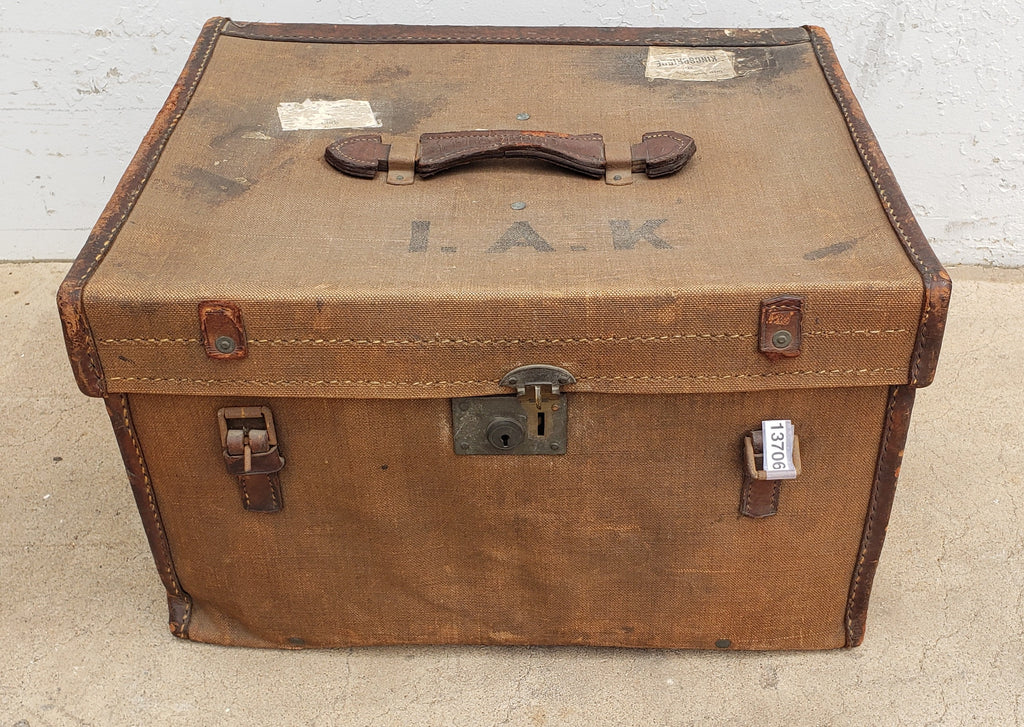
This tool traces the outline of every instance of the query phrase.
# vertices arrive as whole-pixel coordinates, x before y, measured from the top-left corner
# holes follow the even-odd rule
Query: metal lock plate
[[[574,377],[566,370],[552,366],[524,366],[509,372],[501,381],[501,385],[516,388],[515,396],[493,396],[452,399],[454,450],[456,454],[465,455],[556,455],[565,454],[567,447],[567,397],[561,390],[562,385],[575,383]]]

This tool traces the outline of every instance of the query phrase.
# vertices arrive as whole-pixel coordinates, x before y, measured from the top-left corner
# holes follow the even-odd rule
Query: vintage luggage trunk
[[[58,294],[70,358],[83,392],[105,399],[170,607],[174,635],[219,644],[281,647],[448,643],[818,650],[858,644],[893,497],[914,395],[934,375],[950,288],[875,141],[824,32],[815,27],[767,30],[406,27],[244,24],[216,18],[206,25],[191,58]]]

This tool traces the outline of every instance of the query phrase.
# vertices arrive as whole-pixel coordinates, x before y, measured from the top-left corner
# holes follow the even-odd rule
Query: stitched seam
[[[422,134],[420,138],[421,144],[424,139],[428,141],[436,139],[452,139],[501,138],[526,137],[532,141],[548,139],[554,139],[570,141],[574,140],[597,141],[603,141],[601,133],[575,134],[567,134],[559,137],[555,131],[553,135],[543,136],[535,133],[531,134],[525,131],[508,130],[503,132],[493,131],[467,131],[431,132]]]
[[[120,230],[124,222],[133,209],[137,200],[154,169],[179,120],[184,113],[199,82],[204,73],[208,61],[216,44],[217,39],[229,20],[224,18],[209,39],[208,45],[197,67],[195,77],[184,95],[184,105],[172,118],[159,143],[150,153],[149,168],[129,195],[126,209],[114,225],[84,273],[78,279],[82,285],[84,298],[84,284],[98,264],[105,256],[108,248]],[[93,346],[87,341],[87,353],[89,365],[98,381],[102,379]]]
[[[872,487],[871,501],[867,516],[860,552],[855,570],[851,591],[847,606],[847,615],[846,620],[848,645],[853,642],[853,608],[857,599],[862,571],[866,558],[869,543],[874,530],[874,519],[876,514],[880,487],[881,474],[888,452],[888,444],[893,429],[892,424],[896,408],[896,402],[898,387],[893,387],[889,402],[885,425],[885,431],[882,441],[879,460]]]
[[[102,339],[97,343],[109,345],[128,345],[138,343],[160,344],[169,343],[196,343],[200,340],[196,338],[137,338],[123,339]]]
[[[246,509],[250,509],[251,502],[248,493],[246,480],[246,476],[243,475],[238,477],[238,480],[241,487],[244,505]]]
[[[121,395],[123,423],[128,432],[137,456],[147,495],[147,502],[158,532],[162,552],[165,559],[165,565],[164,569],[172,586],[173,595],[186,602],[186,616],[184,620],[187,625],[189,611],[191,607],[190,599],[186,598],[178,585],[176,575],[173,569],[171,556],[169,547],[156,504],[152,485],[138,439],[136,438],[129,414],[127,396]]]
[[[743,480],[741,503],[741,514],[747,516],[751,516],[751,513],[749,509],[749,504],[750,492],[753,485],[752,480],[746,473]]]
[[[819,63],[845,119],[849,131],[864,165],[873,181],[878,197],[882,202],[890,221],[903,245],[917,264],[919,272],[923,275],[927,267],[914,247],[913,243],[903,228],[893,209],[887,193],[880,180],[856,130],[844,97],[840,90],[838,80],[822,57],[822,50],[817,36],[811,33],[811,44]],[[915,385],[918,380],[918,369],[924,346],[917,345],[910,372],[910,384]],[[926,334],[931,308],[931,300],[925,290],[925,303],[920,325],[922,339]]]
[[[354,137],[335,142],[331,145],[332,153],[347,160],[360,164],[372,164],[376,167],[377,159],[370,160],[353,156],[341,151],[348,145],[359,142],[364,142],[368,140],[381,144],[381,137],[378,135],[363,135]]]
[[[516,132],[512,134],[484,133],[443,132],[438,134],[433,134],[432,138],[461,139],[471,140],[482,139],[508,140],[508,144],[515,144],[514,137],[524,137],[530,139],[530,146],[539,151],[544,151],[558,155],[564,155],[564,158],[575,161],[570,152],[563,152],[544,143],[545,137],[533,136]],[[455,150],[429,159],[430,164],[441,163],[465,156],[468,153],[481,153],[494,150],[490,148],[471,148]],[[601,142],[602,138],[600,134],[582,135],[564,139],[569,141],[576,139]],[[585,163],[604,165],[603,158],[593,155],[585,156],[581,155],[580,160]],[[595,138],[586,138],[590,136]]]
[[[509,339],[425,339],[421,340],[401,339],[365,339],[343,338],[321,339],[249,339],[247,343],[257,345],[323,345],[328,344],[425,346],[454,344],[456,345],[549,344],[606,343],[629,342],[651,342],[688,339],[711,340],[740,339],[754,338],[755,334],[684,334],[657,336],[611,337],[591,338]],[[196,343],[198,339],[169,338],[155,339],[132,338],[134,339],[104,339],[100,343],[118,345],[178,343]]]
[[[110,377],[110,381],[187,383],[200,384],[239,384],[273,386],[292,386],[296,385],[315,386],[348,385],[397,386],[422,387],[463,385],[470,384],[498,384],[498,380],[488,379],[478,380],[392,381],[338,379],[320,380],[294,380],[202,379],[151,377]],[[609,376],[577,377],[577,381],[656,381],[751,379],[774,377],[801,376],[823,376],[870,375],[903,371],[901,368],[878,368],[874,369],[848,369],[816,370],[754,374],[695,375],[687,376]]]
[[[855,335],[879,335],[905,333],[909,332],[908,329],[900,328],[896,329],[867,329],[834,331],[815,331],[803,333],[803,337],[819,337]]]
[[[343,338],[321,339],[248,339],[247,343],[255,345],[315,345],[338,344],[371,345],[401,345],[420,346],[454,344],[458,345],[533,344],[650,342],[693,339],[702,340],[722,340],[755,338],[757,334],[743,333],[726,334],[682,334],[658,336],[609,337],[591,338],[513,339],[430,339],[421,340],[399,339],[363,339]],[[827,330],[802,333],[803,337],[818,337],[868,335],[881,335],[907,333],[909,329],[895,329]],[[107,338],[97,342],[106,345],[116,345],[198,343],[198,338]]]
[[[659,132],[657,133],[645,135],[643,141],[651,139],[664,137],[673,139],[674,141],[678,141],[677,137],[674,133],[666,132]],[[669,151],[664,154],[654,158],[650,158],[646,160],[647,164],[656,164],[675,156],[675,151]]]

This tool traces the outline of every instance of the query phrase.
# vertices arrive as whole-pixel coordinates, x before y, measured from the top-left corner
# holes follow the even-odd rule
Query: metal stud
[[[527,203],[518,201],[513,203],[509,206],[514,210],[521,210],[525,208]]]
[[[237,346],[233,338],[225,335],[218,337],[215,341],[215,347],[221,354],[228,354],[232,353],[236,350]]]
[[[521,112],[516,115],[516,119],[520,121],[524,121],[530,119],[530,114],[525,112]]]
[[[725,649],[729,648],[732,644],[731,640],[727,639],[719,639],[715,641],[715,646],[720,649]]]
[[[784,349],[790,346],[793,340],[792,334],[788,331],[784,330],[779,330],[774,333],[772,337],[772,345],[779,349]]]

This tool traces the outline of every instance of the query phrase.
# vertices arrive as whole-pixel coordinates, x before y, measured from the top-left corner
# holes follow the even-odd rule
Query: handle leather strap
[[[457,166],[483,160],[501,158],[535,158],[595,178],[606,176],[605,142],[600,134],[585,134],[577,135],[538,131],[493,130],[489,131],[463,131],[423,134],[419,139],[415,173],[427,177]],[[631,171],[635,173],[645,172],[651,178],[666,176],[679,171],[692,157],[697,148],[692,137],[671,131],[645,133],[640,142],[631,145]],[[383,143],[381,135],[355,135],[338,140],[326,147],[325,158],[330,165],[348,175],[363,178],[373,178],[378,171],[388,172],[392,145]]]

